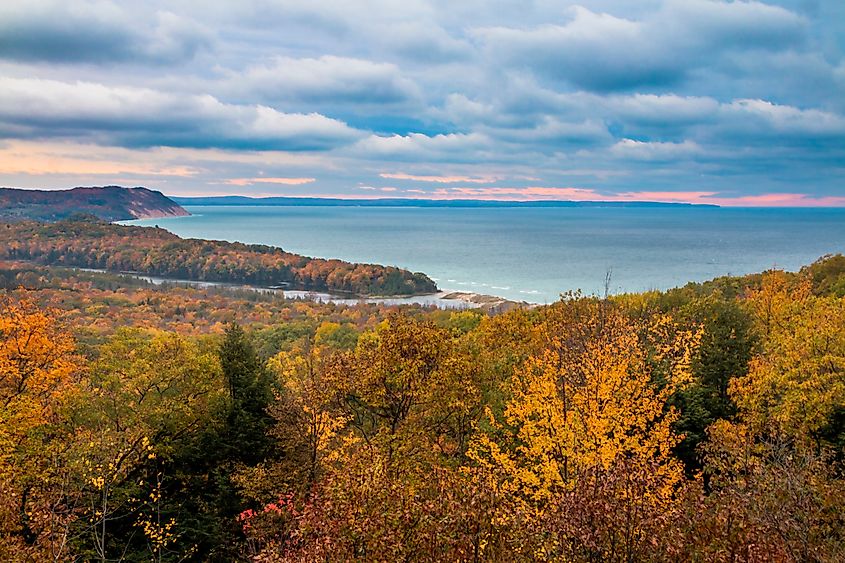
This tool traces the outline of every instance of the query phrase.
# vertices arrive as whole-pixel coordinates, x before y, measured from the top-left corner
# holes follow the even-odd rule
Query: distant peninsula
[[[47,190],[0,188],[0,220],[9,221],[34,220],[44,222],[58,221],[80,214],[92,215],[106,221],[119,221],[123,220],[186,216],[190,214],[177,203],[160,192],[141,187],[127,188],[116,186],[80,187],[64,190]]]
[[[116,273],[140,274],[182,280],[248,285],[258,287],[325,292],[352,297],[432,294],[438,290],[435,282],[422,273],[414,273],[397,267],[345,262],[340,260],[313,258],[287,252],[278,247],[199,239],[185,239],[159,228],[121,225],[100,220],[90,216],[77,215],[69,219],[56,222],[19,221],[7,223],[0,231],[0,261],[23,261],[40,265],[95,269]]]
[[[714,204],[697,204],[673,202],[633,201],[628,202],[608,201],[588,201],[542,200],[526,201],[465,199],[445,200],[393,198],[361,199],[328,198],[314,197],[264,197],[258,198],[243,196],[177,197],[173,195],[172,200],[182,205],[193,206],[277,206],[374,207],[450,207],[473,208],[514,207],[559,207],[566,208],[589,207],[630,207],[641,208],[670,207],[720,207]]]

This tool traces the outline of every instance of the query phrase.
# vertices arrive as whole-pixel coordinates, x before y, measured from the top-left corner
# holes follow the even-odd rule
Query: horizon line
[[[454,202],[469,202],[515,204],[541,204],[560,203],[583,204],[612,204],[616,205],[635,204],[647,204],[672,206],[731,208],[778,209],[845,209],[845,202],[833,204],[815,204],[811,202],[792,204],[759,204],[743,203],[731,204],[711,202],[675,201],[652,199],[591,199],[587,200],[569,199],[505,199],[458,197],[453,198],[386,196],[364,196],[339,194],[323,195],[275,195],[271,194],[251,195],[240,194],[184,195],[169,194],[162,192],[166,197],[172,198],[193,199],[238,198],[261,201],[275,199],[286,200],[361,201],[371,202],[392,201],[445,203]]]
[[[145,186],[123,186],[115,184],[106,184],[99,186],[78,186],[53,188],[0,186],[0,189],[32,191],[68,191],[77,188],[105,188],[110,187],[127,189],[138,188],[156,191],[169,198],[200,199],[227,198],[241,198],[258,202],[266,200],[297,200],[363,202],[401,202],[450,203],[509,204],[527,206],[533,204],[543,205],[564,204],[607,204],[616,206],[628,204],[639,205],[715,207],[720,208],[788,208],[845,209],[845,197],[835,196],[814,197],[805,193],[770,193],[748,196],[720,196],[715,192],[629,192],[603,197],[592,190],[583,189],[579,195],[588,197],[562,198],[519,197],[516,193],[513,197],[481,197],[477,194],[429,194],[412,197],[402,194],[391,195],[337,194],[282,194],[266,193],[254,194],[232,193],[176,194],[166,193],[162,190]],[[671,194],[694,196],[687,199],[676,197],[659,197]],[[657,197],[639,198],[635,195],[652,195]]]

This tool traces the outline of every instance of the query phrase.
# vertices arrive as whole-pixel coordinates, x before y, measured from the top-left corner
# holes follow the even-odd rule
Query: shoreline
[[[341,303],[364,300],[368,302],[399,301],[415,302],[415,298],[420,298],[419,305],[427,299],[462,302],[465,308],[472,308],[488,311],[504,311],[517,307],[534,308],[542,303],[510,299],[500,296],[457,289],[436,288],[437,292],[402,295],[365,295],[347,294],[342,292],[330,293],[299,289],[286,289],[279,286],[259,287],[243,284],[224,282],[213,282],[164,278],[136,272],[115,272],[78,268],[91,271],[99,271],[105,273],[129,275],[140,278],[154,278],[174,283],[215,285],[216,286],[228,286],[255,291],[278,291],[289,294],[299,294],[312,293],[327,301]],[[124,226],[138,226],[146,228],[161,228],[174,234],[173,232],[158,225],[139,224],[140,221],[146,221],[150,219],[137,218],[125,220],[112,221],[113,224]],[[177,219],[203,216],[189,212],[185,215],[161,217],[167,219]],[[333,258],[317,257],[319,259],[330,260]],[[302,295],[294,298],[306,298]],[[201,240],[214,240],[212,239],[197,239]],[[459,308],[457,307],[442,307],[446,308]]]
[[[487,311],[506,311],[515,308],[533,308],[540,305],[523,301],[516,301],[497,296],[486,294],[456,290],[442,290],[442,299],[458,300],[475,305],[479,309]]]
[[[247,284],[169,278],[128,271],[113,271],[80,267],[60,266],[64,268],[85,272],[125,276],[144,281],[158,286],[167,284],[182,285],[201,289],[214,288],[251,291],[279,295],[286,300],[303,300],[352,306],[362,302],[367,303],[391,305],[411,305],[428,306],[433,305],[441,309],[453,309],[458,310],[475,309],[487,312],[501,312],[520,307],[530,308],[538,305],[523,301],[519,302],[496,296],[465,291],[442,289],[434,293],[409,295],[345,295],[302,289],[284,289],[276,286],[272,287],[255,286]],[[56,267],[37,264],[43,267]]]

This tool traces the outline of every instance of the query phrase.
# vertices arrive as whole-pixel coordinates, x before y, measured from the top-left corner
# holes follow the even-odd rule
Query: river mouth
[[[117,272],[101,269],[76,267],[78,271],[126,276],[158,286],[168,285],[197,288],[214,288],[249,291],[280,296],[287,300],[297,300],[353,306],[361,303],[376,304],[391,306],[407,305],[430,306],[448,310],[489,309],[493,306],[500,305],[507,301],[495,297],[470,293],[449,291],[440,291],[435,293],[409,296],[351,296],[304,290],[286,289],[277,286],[265,287],[242,284],[169,278],[128,271]]]

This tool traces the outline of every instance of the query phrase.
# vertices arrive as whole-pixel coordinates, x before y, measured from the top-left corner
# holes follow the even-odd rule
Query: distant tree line
[[[286,252],[276,247],[194,239],[183,239],[162,229],[111,224],[92,219],[76,219],[49,224],[30,222],[8,224],[0,230],[0,259],[15,260],[29,260],[42,264],[102,269],[115,272],[128,271],[170,278],[267,286],[279,285],[292,289],[346,293],[357,295],[409,295],[436,291],[436,284],[422,273],[414,273],[395,267],[366,264],[357,264],[336,260],[310,258]]]

